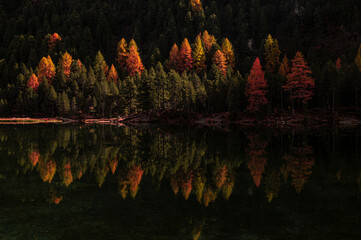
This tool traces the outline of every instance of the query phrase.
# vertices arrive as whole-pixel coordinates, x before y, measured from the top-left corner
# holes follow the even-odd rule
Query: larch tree
[[[287,73],[288,75],[290,71],[289,62],[289,61],[286,54],[285,54],[282,61],[280,65],[279,71],[279,75],[280,75],[285,78],[287,77]]]
[[[32,90],[37,91],[39,86],[40,85],[38,81],[38,77],[33,73],[29,79],[27,85],[28,87],[34,89]]]
[[[126,60],[126,64],[127,70],[130,76],[134,76],[137,72],[140,76],[144,69],[144,66],[140,57],[136,46],[134,45],[132,45],[129,50],[129,53]]]
[[[190,5],[192,9],[192,11],[199,14],[202,10],[202,4],[200,0],[190,0]]]
[[[216,40],[214,36],[209,34],[208,31],[205,30],[202,35],[202,40],[205,48],[207,52],[209,52],[214,44],[216,44]]]
[[[178,65],[178,54],[179,50],[177,44],[174,44],[171,49],[169,54],[169,58],[167,64],[167,66],[166,66],[168,69],[169,70],[173,69],[176,70]]]
[[[114,82],[116,84],[118,79],[118,75],[116,70],[113,64],[112,63],[110,70],[109,68],[108,76],[107,78],[109,82]]]
[[[117,59],[116,57],[117,62],[122,70],[124,70],[126,66],[127,52],[127,43],[125,39],[123,38],[118,42],[117,49]]]
[[[355,58],[355,62],[361,73],[361,43],[358,50],[358,52]]]
[[[56,33],[55,33],[51,35],[49,33],[48,45],[50,50],[51,49],[56,45],[56,44],[62,40],[62,38]]]
[[[286,84],[283,86],[284,90],[290,92],[290,96],[292,103],[292,109],[294,114],[294,101],[299,102],[305,104],[312,99],[313,94],[314,87],[315,89],[315,84],[314,79],[309,75],[312,73],[308,66],[306,61],[305,61],[301,52],[297,52],[296,55],[292,61],[292,65],[290,73],[287,76]]]
[[[64,74],[67,78],[68,79],[69,79],[71,70],[71,66],[73,59],[71,55],[67,52],[65,52],[62,56],[61,60],[60,61],[60,65],[62,70]]]
[[[265,68],[267,72],[274,72],[276,68],[276,67],[279,63],[279,58],[281,53],[279,49],[278,41],[275,38],[274,40],[270,34],[269,34],[265,42],[264,48],[265,50],[265,54],[264,52],[265,57],[265,61],[266,63]]]
[[[261,105],[266,104],[268,102],[266,97],[267,91],[267,84],[266,80],[264,76],[264,71],[262,71],[262,66],[261,66],[259,58],[257,58],[253,64],[250,74],[247,79],[246,92],[245,94],[249,104],[248,103],[247,110],[253,112],[254,112],[259,110]]]
[[[49,84],[55,75],[56,71],[56,70],[54,65],[49,55],[47,58],[43,57],[40,61],[38,67],[38,77],[40,83],[43,79],[46,79]]]
[[[226,76],[227,74],[227,62],[226,58],[223,53],[219,50],[217,50],[214,55],[212,60],[213,62],[221,72],[222,74],[222,75]]]
[[[342,67],[340,58],[339,58],[336,60],[335,67],[337,70],[340,70],[341,68]]]
[[[191,70],[193,65],[192,50],[189,43],[187,38],[185,38],[182,44],[178,54],[178,64],[177,62],[178,72],[180,73]]]
[[[201,37],[198,35],[195,42],[193,54],[193,66],[196,73],[199,73],[206,69],[205,60],[206,62],[206,57],[202,42]]]
[[[225,57],[226,57],[227,65],[233,68],[235,67],[235,60],[233,47],[227,37],[223,42],[222,45],[222,51]]]

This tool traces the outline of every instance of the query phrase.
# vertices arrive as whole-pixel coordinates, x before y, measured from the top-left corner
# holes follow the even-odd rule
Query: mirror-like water
[[[298,131],[261,129],[246,129],[216,130],[191,128],[171,129],[158,127],[140,128],[88,125],[37,125],[33,126],[9,125],[0,127],[0,239],[222,239],[361,239],[361,153],[357,151],[361,142],[359,130]]]

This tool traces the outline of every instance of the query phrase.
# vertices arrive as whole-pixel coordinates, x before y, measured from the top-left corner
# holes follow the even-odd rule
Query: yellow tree
[[[279,72],[279,74],[285,78],[290,71],[289,61],[286,55],[287,54],[285,54],[282,61],[280,65]]]
[[[361,44],[360,44],[356,58],[355,57],[355,62],[358,67],[361,73]]]
[[[117,59],[116,57],[117,63],[118,63],[122,70],[124,70],[126,66],[127,50],[127,43],[125,39],[123,38],[118,42],[117,49]]]
[[[198,35],[194,46],[193,57],[193,65],[195,69],[196,74],[197,73],[201,72],[206,69],[205,60],[206,62],[206,57],[202,42],[200,35]]]
[[[279,58],[281,51],[280,53],[278,42],[275,38],[274,40],[270,34],[269,34],[264,45],[265,51],[264,55],[265,55],[266,66],[265,67],[267,72],[273,72],[278,64],[279,64]]]
[[[233,69],[235,66],[235,62],[233,46],[232,45],[228,39],[227,37],[223,42],[222,45],[222,51],[225,56],[227,63],[227,65],[232,67]]]
[[[73,60],[71,55],[67,52],[65,52],[62,56],[62,57],[60,61],[60,65],[65,76],[68,78],[70,77],[71,68],[71,64]]]
[[[51,83],[51,81],[55,75],[56,71],[55,67],[52,61],[50,56],[46,57],[48,58],[43,57],[40,61],[38,67],[38,78],[40,83],[44,78],[50,83]]]

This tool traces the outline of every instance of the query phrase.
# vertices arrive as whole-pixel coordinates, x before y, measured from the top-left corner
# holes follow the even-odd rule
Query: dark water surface
[[[218,130],[191,128],[170,129],[157,126],[134,128],[111,126],[81,125],[37,125],[33,126],[9,125],[0,127],[0,239],[209,239],[354,239],[361,240],[361,154],[358,150],[361,140],[361,131],[355,129],[343,130],[308,130],[236,129]]]

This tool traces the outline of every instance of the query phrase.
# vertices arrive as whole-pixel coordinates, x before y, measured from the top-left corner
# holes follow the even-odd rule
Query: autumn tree
[[[202,35],[202,40],[205,48],[207,52],[208,53],[211,49],[214,44],[216,44],[216,40],[214,36],[209,34],[208,31],[205,30]]]
[[[65,76],[69,79],[71,70],[71,66],[73,59],[71,55],[67,52],[65,52],[62,56],[61,60],[60,61],[60,66]]]
[[[314,79],[309,75],[312,73],[308,66],[306,61],[305,61],[301,52],[297,52],[296,55],[292,61],[292,65],[290,73],[287,76],[286,84],[283,86],[284,90],[290,92],[290,96],[292,103],[292,109],[294,114],[294,101],[299,102],[305,104],[312,99],[313,93],[314,87],[315,89],[315,84]]]
[[[206,62],[206,57],[202,42],[200,35],[198,35],[194,46],[193,57],[193,66],[196,73],[202,72],[202,71],[206,69],[205,60]]]
[[[52,34],[53,35],[48,34],[50,35],[48,41],[49,50],[50,49],[52,49],[56,44],[62,40],[62,38],[56,33]]]
[[[341,65],[341,60],[339,57],[336,61],[335,66],[337,70],[340,70],[342,66]]]
[[[267,93],[267,88],[266,90],[267,85],[266,80],[264,76],[264,71],[262,71],[262,66],[261,66],[259,58],[257,58],[254,63],[251,70],[247,80],[246,90],[245,94],[249,104],[248,103],[247,110],[253,112],[258,111],[261,105],[267,103],[266,95]]]
[[[235,60],[233,47],[230,41],[229,41],[227,37],[223,42],[222,45],[222,51],[226,59],[227,65],[233,68],[235,67]]]
[[[178,55],[177,68],[179,73],[183,73],[182,72],[191,70],[193,65],[192,50],[189,43],[187,38],[185,38],[178,53]]]
[[[136,46],[134,45],[132,45],[129,50],[129,52],[128,56],[126,60],[126,64],[127,70],[130,76],[134,76],[137,72],[140,76],[141,75],[144,69],[144,67],[142,61],[140,57]]]
[[[50,56],[46,57],[48,58],[43,57],[40,61],[38,67],[38,76],[39,82],[43,81],[43,79],[46,79],[50,84],[55,75],[56,71],[54,64],[52,61]]]
[[[27,85],[28,87],[34,89],[32,90],[37,91],[39,86],[40,85],[38,81],[38,77],[33,73],[29,79]]]
[[[110,70],[109,68],[108,76],[107,78],[109,82],[114,82],[115,84],[117,83],[118,75],[116,70],[113,64],[112,63]]]
[[[200,0],[190,0],[190,5],[193,11],[193,12],[198,13],[200,13],[202,10],[202,4]]]
[[[265,54],[265,60],[266,64],[265,68],[267,72],[274,72],[276,68],[276,67],[279,63],[280,52],[278,42],[275,38],[274,40],[270,34],[269,34],[265,42],[264,48],[265,50],[264,56]]]
[[[281,63],[280,62],[279,72],[278,72],[282,77],[286,78],[290,71],[289,61],[286,54],[284,54],[284,56]]]
[[[170,71],[172,69],[177,70],[178,62],[178,54],[179,50],[177,44],[174,44],[171,49],[169,54],[169,58],[166,66]]]
[[[117,59],[116,57],[117,62],[122,70],[124,70],[126,66],[127,52],[127,43],[125,39],[123,38],[118,42],[117,49]]]
[[[217,50],[214,55],[212,61],[213,59],[213,62],[217,67],[219,69],[223,76],[226,76],[227,74],[227,66],[226,59],[223,53],[219,50]]]

